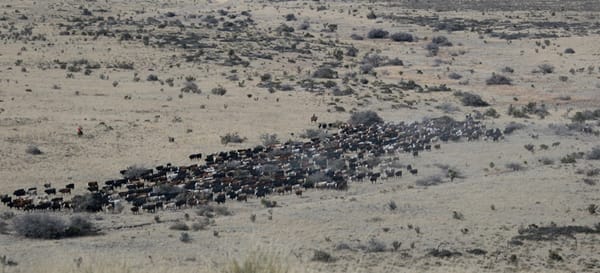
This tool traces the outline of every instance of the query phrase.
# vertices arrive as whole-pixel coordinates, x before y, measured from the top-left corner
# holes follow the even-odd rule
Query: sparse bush
[[[157,81],[159,80],[158,76],[154,75],[155,74],[151,74],[149,75],[148,75],[146,80],[149,81]]]
[[[421,186],[434,186],[443,183],[441,176],[437,175],[433,176],[431,176],[424,178],[422,178],[415,181],[416,185]]]
[[[79,216],[72,217],[69,224],[62,218],[58,216],[46,214],[39,214],[28,214],[17,217],[13,220],[13,225],[16,232],[20,235],[28,238],[47,239],[59,239],[65,237],[83,236],[92,234],[96,232],[93,224],[86,219]]]
[[[368,242],[366,248],[366,252],[382,252],[386,251],[386,245],[384,242],[374,238],[371,238]]]
[[[390,37],[393,41],[400,42],[411,42],[415,41],[415,39],[412,34],[403,32],[399,32],[391,35]]]
[[[305,21],[301,23],[298,28],[301,30],[308,30],[306,29],[310,28],[310,23],[307,21]]]
[[[536,69],[532,72],[535,73],[550,74],[554,72],[554,66],[547,64],[540,64],[537,69]]]
[[[361,124],[367,126],[369,126],[380,123],[383,123],[383,119],[375,112],[370,110],[366,111],[356,112],[352,114],[348,122],[352,125],[357,125]]]
[[[462,78],[462,75],[459,74],[455,72],[453,72],[448,75],[448,76],[450,79],[457,80]]]
[[[220,86],[219,87],[213,88],[211,91],[211,93],[215,95],[219,95],[222,96],[226,94],[227,90],[224,88]]]
[[[170,229],[173,230],[186,231],[190,229],[188,225],[186,223],[182,222],[177,222],[170,226]]]
[[[244,137],[242,137],[236,132],[234,133],[228,133],[225,135],[220,137],[222,145],[226,145],[230,143],[242,143],[246,141],[248,139]]]
[[[439,52],[439,45],[435,43],[428,43],[425,47],[425,48],[428,52],[428,56],[437,56],[437,55]]]
[[[432,43],[433,43],[439,46],[444,46],[448,47],[453,45],[452,44],[447,38],[448,37],[442,36],[437,36],[432,38]]]
[[[180,91],[182,92],[189,93],[201,94],[201,90],[200,90],[195,82],[190,81],[186,81],[183,85],[184,85],[181,89]]]
[[[31,145],[26,148],[26,152],[27,154],[36,155],[40,155],[44,153],[36,146],[32,145]]]
[[[393,210],[397,209],[397,205],[396,205],[395,201],[392,200],[388,202],[387,205],[388,208],[393,211]]]
[[[269,146],[280,143],[279,138],[278,140],[277,134],[268,134],[268,133],[260,136],[261,141],[264,147],[265,146]]]
[[[232,212],[228,210],[228,208],[224,206],[203,205],[198,208],[199,209],[195,211],[198,216],[203,216],[209,218],[211,218],[215,216],[231,216]]]
[[[505,165],[507,169],[514,171],[520,171],[525,169],[525,168],[522,164],[514,162],[510,163],[508,163]]]
[[[502,71],[504,73],[514,73],[514,69],[510,67],[507,66],[507,67],[502,68],[501,72]]]
[[[127,168],[122,174],[123,178],[128,179],[132,179],[137,178],[152,171],[153,170],[137,165],[133,165],[128,167]]]
[[[288,21],[293,21],[297,20],[294,14],[293,13],[289,13],[291,14],[288,14],[284,16],[287,22]]]
[[[223,273],[288,273],[289,271],[287,267],[283,266],[282,262],[275,256],[265,253],[257,252],[253,252],[248,255],[243,262],[239,262],[236,260],[232,261],[223,271]]]
[[[554,160],[547,157],[543,157],[538,160],[538,161],[544,165],[550,165],[554,164]]]
[[[264,207],[268,208],[272,208],[277,206],[277,202],[275,201],[270,200],[266,199],[261,199],[261,203]]]
[[[461,101],[464,106],[480,107],[484,107],[489,106],[489,105],[490,104],[485,101],[478,95],[467,92],[455,92],[455,96],[459,97]]]
[[[452,219],[460,220],[464,220],[464,216],[461,212],[453,211],[452,217],[454,218]]]
[[[500,116],[498,112],[493,108],[491,108],[487,109],[484,113],[484,116],[489,117],[498,118]]]
[[[336,259],[329,254],[330,253],[320,250],[314,250],[313,256],[311,260],[313,261],[324,262],[328,263],[329,262],[334,262]]]
[[[208,225],[210,224],[210,222],[209,218],[203,218],[199,220],[191,225],[191,229],[194,231],[205,230]]]
[[[190,236],[187,232],[182,232],[180,235],[180,241],[186,243],[188,243],[192,241],[192,240]]]
[[[350,36],[352,40],[364,40],[364,37],[360,35],[357,34],[353,34]]]
[[[597,147],[591,148],[593,149],[589,152],[588,153],[586,157],[589,160],[600,160],[600,146],[595,146]]]
[[[486,80],[486,84],[489,85],[511,85],[512,80],[505,76],[497,74],[494,73],[490,78]]]
[[[566,48],[564,51],[565,54],[573,54],[576,52],[571,48]]]
[[[519,130],[525,128],[525,125],[520,123],[512,122],[505,127],[503,133],[509,135],[507,134],[512,134],[514,131]]]
[[[368,32],[367,37],[370,39],[383,39],[389,36],[389,32],[382,29],[373,29]]]
[[[334,70],[330,68],[324,67],[317,69],[313,74],[312,76],[316,78],[333,79],[337,78],[338,77],[338,73]]]

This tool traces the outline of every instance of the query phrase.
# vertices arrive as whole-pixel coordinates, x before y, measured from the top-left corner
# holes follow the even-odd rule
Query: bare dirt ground
[[[98,235],[57,240],[30,239],[19,234],[13,220],[30,213],[0,205],[0,268],[5,272],[212,272],[253,253],[267,253],[292,272],[600,272],[600,198],[598,182],[600,162],[592,152],[598,144],[600,110],[598,1],[378,1],[120,1],[22,1],[0,2],[0,194],[12,194],[15,189],[75,183],[74,195],[86,194],[86,182],[120,178],[119,170],[132,166],[154,167],[161,164],[190,165],[188,155],[253,147],[261,143],[261,134],[276,134],[281,141],[300,140],[307,129],[318,129],[309,119],[313,113],[323,122],[347,121],[352,113],[373,110],[387,122],[410,122],[447,115],[460,121],[470,114],[488,127],[505,130],[502,140],[451,141],[418,156],[398,152],[395,164],[418,166],[419,173],[371,183],[351,181],[347,191],[307,189],[302,196],[270,194],[277,207],[267,209],[258,198],[221,204],[231,215],[202,216],[198,207],[133,215],[128,206],[121,213],[103,212],[84,214],[100,231]],[[203,230],[186,231],[191,241],[181,242],[182,231],[170,229],[176,221],[190,225],[208,221]],[[474,107],[461,102],[460,92],[479,95],[489,106]],[[223,145],[220,136],[236,132],[246,141]],[[337,72],[333,77],[320,77],[314,73],[325,66]],[[487,83],[495,74],[507,77],[511,84]],[[413,41],[393,41],[396,33],[410,34]],[[77,213],[67,210],[43,213],[67,217]],[[315,259],[315,250],[329,253],[331,260]],[[380,39],[374,38],[374,28],[389,32]],[[447,178],[449,168],[460,172],[458,179]],[[83,128],[83,136],[76,136],[76,127]],[[36,146],[42,154],[27,152]],[[440,178],[429,187],[422,183]]]

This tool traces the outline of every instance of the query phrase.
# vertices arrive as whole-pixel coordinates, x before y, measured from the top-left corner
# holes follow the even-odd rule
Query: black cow
[[[215,198],[215,200],[214,201],[218,203],[216,204],[225,203],[226,199],[226,195],[223,193],[219,193]]]
[[[48,195],[55,195],[56,193],[56,189],[54,188],[48,188],[43,191]]]
[[[0,197],[0,201],[5,204],[7,204],[11,202],[12,202],[12,197],[7,195],[3,195]]]
[[[131,207],[131,210],[133,214],[138,214],[139,212],[139,207],[135,206]]]
[[[152,213],[156,212],[156,204],[146,204],[142,206],[142,209],[148,211],[146,212]]]
[[[73,190],[75,186],[74,183],[69,183],[71,184],[67,184],[65,187],[65,188]]]
[[[23,189],[17,189],[19,190],[15,190],[13,194],[16,196],[20,197],[26,195],[27,192]]]

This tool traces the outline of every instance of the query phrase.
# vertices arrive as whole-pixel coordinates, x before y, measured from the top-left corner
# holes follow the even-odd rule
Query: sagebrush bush
[[[228,133],[225,135],[220,137],[222,145],[226,145],[230,143],[242,143],[246,141],[248,139],[244,137],[242,137],[236,132],[234,133]]]
[[[265,146],[269,146],[280,143],[277,134],[268,134],[268,133],[260,136],[261,141],[264,147]]]
[[[84,236],[93,234],[97,231],[93,224],[86,219],[80,216],[73,216],[68,223],[62,217],[48,214],[34,213],[36,214],[27,214],[14,218],[13,223],[14,230],[20,235],[28,238],[45,239],[58,239],[68,237]]]
[[[364,125],[369,126],[380,123],[383,123],[383,120],[376,112],[368,110],[366,111],[362,111],[353,113],[350,118],[348,122],[352,125],[357,125],[361,124]]]
[[[311,75],[315,78],[334,79],[338,77],[338,73],[334,70],[330,68],[324,67],[318,69]]]
[[[597,147],[591,148],[593,149],[589,152],[588,153],[586,157],[589,160],[600,160],[600,146],[595,146]]]
[[[382,241],[374,238],[371,238],[368,242],[366,248],[366,252],[382,252],[386,251],[386,246],[385,242]]]
[[[186,223],[182,222],[177,222],[170,226],[170,229],[173,230],[186,231],[190,229],[188,225]]]
[[[213,88],[211,91],[211,93],[215,95],[219,95],[222,96],[226,94],[227,90],[224,88],[220,86],[219,87]]]
[[[127,168],[122,174],[123,178],[128,179],[132,179],[137,178],[145,174],[152,170],[139,165],[132,165],[128,167]]]
[[[467,92],[456,92],[454,95],[460,98],[461,101],[464,106],[480,107],[484,107],[489,106],[489,103],[488,103],[481,98],[481,96]]]
[[[312,261],[325,262],[333,262],[337,259],[333,258],[330,253],[320,250],[314,250],[312,259],[311,259]]]
[[[402,32],[398,32],[391,35],[390,37],[393,41],[400,42],[411,42],[415,41],[415,39],[413,35],[409,33]]]
[[[506,168],[513,171],[520,171],[525,169],[525,168],[522,164],[514,162],[510,163],[508,163],[506,164]]]
[[[509,78],[505,76],[497,74],[494,73],[490,78],[486,80],[486,84],[489,85],[510,85],[512,84],[512,80]]]
[[[36,155],[40,155],[44,153],[35,145],[31,145],[26,148],[26,152],[27,154]]]
[[[382,39],[386,38],[389,34],[389,32],[382,29],[373,29],[368,32],[367,37],[370,39]]]

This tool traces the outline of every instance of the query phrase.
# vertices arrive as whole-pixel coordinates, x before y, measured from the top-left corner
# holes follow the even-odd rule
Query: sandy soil
[[[498,142],[479,140],[442,144],[442,148],[416,157],[401,153],[398,162],[418,166],[420,174],[371,183],[351,183],[348,191],[307,190],[302,197],[270,195],[280,206],[268,210],[255,197],[246,202],[229,201],[224,205],[233,215],[215,217],[204,231],[189,231],[191,243],[180,242],[181,231],[169,229],[176,220],[191,224],[202,220],[196,208],[134,215],[128,210],[118,214],[104,212],[87,215],[101,230],[101,235],[57,240],[41,240],[19,237],[7,216],[8,232],[0,235],[0,255],[17,262],[18,266],[0,265],[4,272],[77,272],[83,268],[92,272],[160,272],[219,271],[233,259],[242,259],[254,251],[270,253],[294,272],[599,272],[599,233],[559,236],[550,241],[522,240],[521,244],[509,243],[529,226],[596,226],[600,218],[588,209],[592,204],[600,205],[598,178],[584,174],[600,167],[600,161],[586,159],[585,154],[598,144],[598,121],[586,121],[594,134],[565,129],[577,111],[600,109],[598,55],[597,2],[524,1],[505,10],[501,0],[482,13],[486,1],[428,1],[424,4],[351,1],[340,2],[290,1],[81,1],[57,1],[11,1],[0,3],[0,193],[51,183],[59,187],[75,182],[77,194],[84,194],[86,182],[120,178],[119,171],[133,165],[151,167],[169,162],[176,165],[192,164],[187,155],[250,147],[261,143],[261,134],[276,133],[281,140],[301,140],[300,133],[316,126],[309,121],[314,112],[322,122],[347,121],[353,111],[375,110],[387,122],[415,121],[445,115],[458,119],[493,108],[501,115],[482,119],[489,128],[505,128],[511,121],[525,125]],[[378,83],[394,84],[411,80],[424,87],[445,85],[453,90],[479,94],[490,107],[465,107],[452,92],[420,92],[396,89],[387,94]],[[332,87],[313,93],[302,87],[301,80],[328,81],[311,76],[323,63],[338,63],[336,83],[340,89],[353,88],[352,95],[335,96]],[[363,58],[368,53],[402,60],[404,65],[375,67],[376,75],[359,73]],[[546,117],[517,118],[506,114],[510,104],[519,108],[532,102],[545,105]],[[366,37],[373,28],[412,33],[418,40],[410,43]],[[445,36],[454,45],[440,48],[437,56],[430,56],[425,48],[435,36]],[[293,86],[293,91],[270,90],[260,86],[264,73],[272,74],[272,81]],[[248,139],[244,143],[223,145],[219,136],[234,132]],[[493,73],[509,76],[513,85],[486,85]],[[328,251],[336,260],[328,263],[312,261],[314,250]],[[416,181],[440,174],[444,183],[428,187],[416,185]],[[181,92],[188,76],[193,77],[202,94]],[[460,170],[463,177],[450,182],[445,176],[444,165]],[[563,164],[560,159],[576,151],[585,155],[572,164]],[[431,255],[433,249],[460,252],[459,256],[442,258]],[[357,56],[334,57],[336,48],[345,53],[350,46],[359,50]],[[522,39],[507,40],[491,34],[523,33]],[[367,247],[375,241],[386,245],[383,252],[370,252]],[[542,63],[553,66],[552,73],[536,73]],[[1,213],[27,214],[0,204]],[[232,53],[248,63],[228,65]],[[283,23],[296,29],[288,34],[276,31]],[[44,153],[35,156],[25,151],[33,144]],[[464,30],[448,32],[442,25],[464,26]],[[228,90],[223,97],[210,92],[217,86]],[[518,162],[523,170],[514,171],[506,165]],[[69,218],[74,212],[64,211],[52,213]],[[468,253],[474,249],[485,250],[485,256]],[[562,261],[550,258],[549,252],[558,253]],[[216,25],[208,27],[210,16],[216,17]],[[77,137],[76,127],[81,126],[85,135]],[[527,144],[535,145],[534,153],[523,148]],[[294,13],[296,20],[286,21],[285,15]],[[231,30],[224,30],[225,22],[234,22]],[[159,81],[147,81],[149,74],[158,76]],[[458,2],[452,9],[440,2]],[[448,78],[452,72],[462,75],[461,79]],[[114,67],[129,62],[134,68]],[[184,43],[177,39],[198,35]],[[391,200],[398,206],[393,211],[388,207]],[[300,27],[304,21],[311,25],[304,31]],[[351,39],[352,34],[363,36],[364,40]],[[332,23],[337,25],[336,31],[327,31]],[[378,18],[367,18],[371,9]],[[453,104],[455,111],[442,110]],[[575,54],[563,53],[571,47]],[[394,251],[394,241],[402,244]]]

